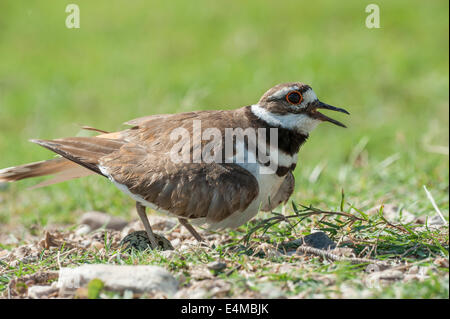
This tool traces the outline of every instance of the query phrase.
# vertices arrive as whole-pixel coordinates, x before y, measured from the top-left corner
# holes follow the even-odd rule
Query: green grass
[[[55,271],[60,267],[75,266],[88,263],[102,263],[128,265],[145,264],[162,266],[174,273],[181,283],[181,289],[205,279],[225,282],[231,286],[222,297],[250,296],[247,294],[268,297],[319,298],[448,298],[448,269],[436,264],[436,259],[440,257],[448,258],[448,226],[438,229],[433,229],[411,224],[386,223],[381,211],[368,215],[355,213],[345,216],[321,212],[312,209],[299,210],[295,205],[287,216],[291,222],[302,222],[294,226],[279,222],[266,229],[258,228],[259,223],[255,220],[231,233],[229,237],[208,248],[195,245],[170,255],[160,251],[149,251],[140,252],[133,250],[127,253],[122,252],[117,245],[117,238],[121,232],[105,231],[91,237],[103,245],[100,249],[73,249],[70,242],[66,245],[48,250],[41,249],[39,256],[33,260],[16,262],[14,265],[5,263],[0,278],[0,291],[6,290],[11,280],[19,280],[12,286],[13,291],[18,292],[27,288],[29,276],[38,272]],[[371,256],[383,261],[393,263],[394,270],[409,265],[404,271],[400,280],[386,281],[371,281],[367,271],[368,263],[352,264],[348,261],[328,262],[316,257],[305,257],[294,255],[273,254],[265,250],[256,250],[269,242],[274,245],[308,234],[306,227],[319,229],[324,222],[335,230],[326,232],[336,241],[343,236],[351,238],[340,245],[359,255]],[[100,281],[88,285],[87,290],[77,290],[76,298],[94,297],[109,298],[115,297],[122,298],[127,295],[104,291]],[[226,269],[219,271],[205,271],[204,267],[209,263],[219,259],[226,263]],[[422,277],[406,280],[412,266],[421,266]],[[63,238],[69,238],[70,231],[61,228]],[[345,206],[343,212],[352,212],[351,207]],[[364,253],[366,247],[371,248],[371,254]],[[266,214],[269,219],[278,216]],[[207,292],[205,297],[213,297]],[[249,235],[252,240],[246,240]]]
[[[427,186],[448,221],[449,156],[432,150],[432,146],[449,145],[448,68],[448,1],[380,1],[381,29],[365,28],[365,3],[357,0],[338,3],[334,1],[298,2],[229,1],[226,5],[208,1],[135,1],[126,4],[120,1],[77,1],[81,11],[81,28],[73,31],[65,28],[65,3],[49,0],[24,2],[7,0],[0,3],[0,168],[50,158],[54,154],[26,141],[31,138],[53,138],[80,134],[79,124],[107,130],[122,129],[121,123],[145,115],[207,109],[231,109],[256,102],[265,90],[280,82],[301,81],[311,85],[321,100],[351,111],[351,117],[339,117],[349,128],[344,130],[328,124],[321,124],[302,148],[296,171],[296,189],[293,198],[296,202],[329,210],[340,210],[341,190],[345,190],[346,202],[364,213],[378,204],[392,204],[417,216],[433,216],[435,212],[423,189],[423,185]],[[25,244],[25,234],[33,232],[40,236],[42,228],[52,225],[73,225],[81,213],[88,210],[100,210],[129,219],[136,218],[132,201],[99,176],[30,191],[25,189],[37,181],[23,181],[0,191],[0,234],[13,233]],[[423,283],[395,284],[375,293],[373,297],[448,297],[448,269],[447,276],[432,277]],[[381,247],[395,255],[436,234],[424,233],[412,235],[388,234],[381,238]],[[333,270],[341,284],[348,284],[355,277],[346,265],[324,265],[319,261],[311,265],[312,273]],[[309,296],[324,294],[324,287],[301,272],[296,278]],[[366,240],[379,236],[377,228],[362,230],[353,225],[353,230]],[[299,229],[307,230],[316,220],[305,220]],[[79,263],[99,261],[90,255],[80,259]],[[16,271],[16,275],[34,271],[25,267]],[[136,258],[136,262],[148,262],[148,255]],[[236,271],[234,284],[239,287],[240,278]],[[271,233],[272,240],[278,240],[283,235]],[[272,281],[284,281],[275,274]],[[0,247],[13,248],[0,242]]]

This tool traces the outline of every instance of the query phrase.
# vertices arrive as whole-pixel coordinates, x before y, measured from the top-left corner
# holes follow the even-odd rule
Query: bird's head
[[[315,93],[310,86],[299,82],[291,82],[277,85],[266,92],[261,98],[258,103],[252,106],[253,113],[261,119],[272,125],[296,130],[304,134],[308,134],[319,123],[323,121],[327,121],[342,127],[347,127],[343,124],[319,112],[318,109],[324,109],[336,111],[348,114],[350,113],[344,109],[332,106],[319,100]]]

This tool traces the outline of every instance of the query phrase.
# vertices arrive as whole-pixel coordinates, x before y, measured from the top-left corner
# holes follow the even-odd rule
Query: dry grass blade
[[[307,246],[301,246],[297,248],[297,252],[307,253],[322,257],[322,258],[327,259],[334,261],[345,261],[350,262],[354,264],[362,264],[366,263],[373,264],[384,267],[391,267],[388,263],[381,261],[373,259],[364,258],[348,257],[343,257],[332,253],[332,252]]]
[[[247,244],[250,240],[251,236],[258,230],[263,229],[263,234],[274,225],[284,221],[288,223],[291,228],[296,226],[298,224],[304,219],[308,217],[319,215],[330,216],[340,216],[345,217],[353,221],[365,221],[365,219],[361,218],[349,213],[344,212],[324,211],[314,207],[310,205],[311,206],[300,205],[303,209],[299,210],[296,206],[294,202],[292,202],[294,213],[295,214],[286,216],[278,213],[272,212],[273,217],[261,220],[257,225],[249,230],[242,240]],[[289,222],[292,219],[298,219],[294,226]]]

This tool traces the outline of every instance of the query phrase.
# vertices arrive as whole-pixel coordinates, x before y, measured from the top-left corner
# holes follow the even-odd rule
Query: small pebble
[[[437,266],[445,268],[449,268],[449,260],[448,258],[444,258],[440,257],[442,258],[437,258],[434,262]]]
[[[172,246],[176,247],[180,245],[181,243],[180,239],[178,238],[176,238],[171,241]]]
[[[104,227],[107,229],[117,230],[121,230],[129,223],[121,218],[109,215],[102,212],[92,211],[83,214],[80,220],[80,224],[88,225],[92,230],[99,229],[97,228]]]
[[[211,271],[219,272],[224,270],[225,268],[226,270],[227,265],[226,263],[219,261],[213,261],[207,265],[208,269],[213,270]]]
[[[164,258],[169,259],[170,259],[177,255],[177,252],[174,250],[167,250],[165,251],[161,251],[160,253]]]
[[[99,250],[103,248],[104,248],[104,244],[100,242],[95,241],[91,243],[90,248],[97,249],[95,250]]]
[[[7,250],[0,250],[0,259],[7,258],[7,256],[8,256],[10,252]]]
[[[31,298],[36,299],[40,299],[44,297],[48,297],[49,295],[54,293],[58,291],[59,289],[54,286],[45,286],[35,285],[28,288],[28,297]]]
[[[428,219],[428,226],[432,226],[437,227],[446,225],[446,223],[439,215],[435,215]]]
[[[81,224],[83,225],[81,225],[76,229],[75,234],[79,236],[81,236],[89,233],[90,231],[91,233],[91,227],[87,225]]]
[[[409,269],[408,274],[417,274],[419,272],[419,268],[416,264],[415,266],[413,266]]]

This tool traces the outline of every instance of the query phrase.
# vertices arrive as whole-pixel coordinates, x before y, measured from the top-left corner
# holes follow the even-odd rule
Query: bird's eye
[[[302,94],[298,91],[292,91],[286,95],[286,100],[291,104],[299,104],[301,103],[303,99]]]

